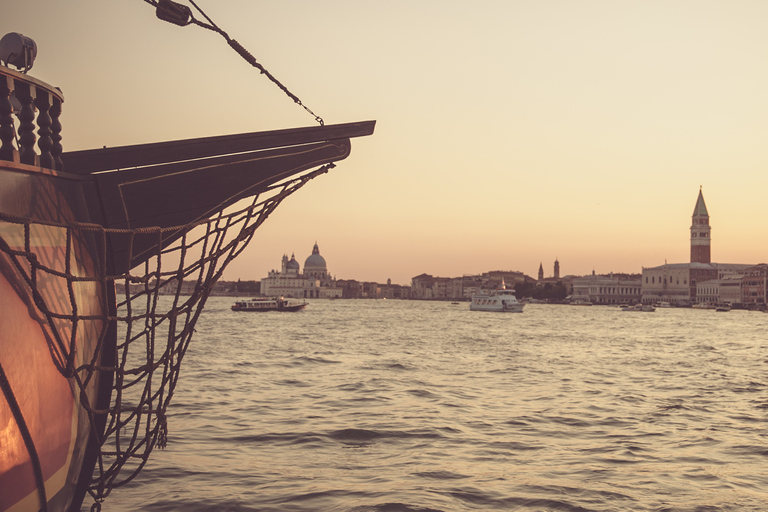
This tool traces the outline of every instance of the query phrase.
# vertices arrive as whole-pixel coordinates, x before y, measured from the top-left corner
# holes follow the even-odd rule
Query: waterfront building
[[[427,300],[436,298],[434,289],[435,279],[432,275],[424,273],[423,274],[413,277],[411,283],[411,295],[413,299],[427,299]]]
[[[317,243],[315,243],[311,255],[305,260],[304,273],[300,273],[300,265],[293,254],[290,259],[285,254],[282,259],[280,271],[271,270],[266,278],[261,280],[261,294],[265,296],[277,296],[299,298],[341,298],[343,290],[336,286],[336,281],[332,278],[327,269],[326,261],[320,254]]]
[[[461,298],[469,300],[475,295],[481,292],[482,288],[482,280],[477,276],[463,276],[462,281],[462,293]]]
[[[342,289],[342,298],[347,299],[355,299],[364,298],[364,284],[356,280],[340,280],[342,279],[336,281],[336,287]]]
[[[750,267],[744,270],[744,274],[742,278],[742,302],[748,305],[764,305],[768,303],[768,264],[761,263]]]
[[[410,287],[401,285],[392,284],[389,278],[386,285],[380,285],[378,298],[391,299],[410,299]]]
[[[569,302],[590,302],[594,304],[634,304],[641,301],[641,281],[639,275],[625,274],[596,275],[593,271],[592,275],[574,278],[572,282],[573,291]]]
[[[701,188],[694,209],[690,231],[690,263],[681,263],[665,264],[660,266],[642,269],[642,302],[648,304],[662,301],[681,306],[690,305],[699,302],[716,303],[724,301],[719,292],[727,288],[726,296],[732,300],[734,292],[733,276],[739,276],[752,265],[711,263],[711,232],[710,219]],[[711,282],[725,278],[729,275],[727,284]],[[715,289],[718,293],[714,294]]]
[[[454,278],[436,277],[425,273],[412,278],[410,292],[411,298],[429,300],[467,299],[483,290],[496,289],[503,281],[507,289],[513,289],[519,283],[535,283],[536,281],[521,272],[515,271],[491,271],[478,275],[466,276]]]
[[[659,302],[668,302],[673,305],[690,305],[691,298],[695,295],[696,280],[705,281],[716,279],[717,275],[716,270],[708,264],[702,263],[688,263],[666,264],[660,266],[642,269],[642,302],[648,304]],[[690,284],[693,279],[693,285]]]
[[[657,267],[643,268],[642,276],[643,282],[642,298],[643,302],[648,304],[660,301],[664,301],[674,305],[685,306],[700,302],[710,303],[729,302],[741,302],[741,298],[734,300],[734,281],[741,282],[741,277],[746,269],[752,265],[745,264],[693,263],[665,264]],[[713,290],[722,290],[722,283],[715,283],[724,279],[728,280],[726,298],[718,295],[713,295]],[[739,285],[739,295],[741,289]]]
[[[696,294],[697,302],[712,304],[726,303],[733,304],[743,302],[742,295],[742,274],[730,274],[718,279],[698,282]]]

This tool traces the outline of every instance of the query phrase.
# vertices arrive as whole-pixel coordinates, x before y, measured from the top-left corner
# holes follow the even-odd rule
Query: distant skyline
[[[640,271],[642,267],[689,260],[689,224],[698,189],[702,185],[712,224],[712,260],[725,263],[759,263],[768,260],[763,204],[768,185],[768,30],[767,1],[648,0],[639,1],[394,0],[390,2],[198,0],[205,12],[328,124],[376,119],[374,136],[353,140],[351,157],[286,200],[258,232],[248,250],[230,266],[223,279],[260,279],[279,264],[282,253],[308,255],[316,240],[337,278],[405,284],[421,272],[450,277],[492,270],[517,270],[536,277],[540,262],[549,276],[556,257],[561,262],[561,275]],[[145,1],[28,0],[4,6],[0,32],[21,32],[37,41],[39,55],[30,75],[64,90],[64,148],[71,150],[314,125],[314,119],[232,51],[218,34],[193,26],[179,27],[160,21]]]
[[[599,271],[595,269],[584,273],[563,272],[563,264],[557,256],[548,262],[542,261],[538,264],[544,267],[544,278],[550,278],[554,276],[554,267],[556,259],[560,265],[560,277],[589,275],[593,273],[600,274],[641,274],[643,269],[657,266],[668,263],[687,263],[692,260],[689,251],[684,259],[671,261],[666,259],[662,262],[656,262],[652,264],[645,264],[635,269]],[[509,271],[519,271],[533,278],[538,278],[538,265],[535,273],[530,272],[516,268],[489,268],[471,272],[463,272],[459,274],[451,275],[438,274],[429,270],[423,270],[412,275],[405,281],[399,283],[392,279],[392,284],[410,285],[412,278],[422,274],[428,274],[437,277],[455,278],[465,275],[477,275],[496,270]],[[285,252],[281,254],[295,255],[297,261],[303,266],[304,259],[312,253],[311,248],[305,256],[295,251]],[[720,261],[713,259],[712,262],[721,263],[738,263],[753,264],[764,263],[766,260],[733,262]],[[387,280],[361,279],[352,276],[338,278],[372,282],[385,283]],[[691,215],[688,223],[687,250],[690,251],[690,231],[692,219]],[[692,201],[691,214],[698,204],[698,193],[697,200]],[[329,272],[336,277],[331,264],[329,262]],[[279,268],[279,264],[270,268],[270,270]],[[703,194],[703,189],[698,192]]]

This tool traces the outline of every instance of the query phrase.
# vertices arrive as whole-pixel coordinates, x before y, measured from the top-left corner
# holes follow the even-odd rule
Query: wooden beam
[[[342,124],[248,133],[242,134],[208,137],[156,143],[68,152],[63,153],[64,171],[70,173],[79,175],[201,158],[258,150],[371,135],[375,127],[375,120]]]

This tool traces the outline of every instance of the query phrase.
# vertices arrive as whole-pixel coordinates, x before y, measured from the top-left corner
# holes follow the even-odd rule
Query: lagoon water
[[[300,313],[232,313],[229,298],[211,298],[187,354],[168,419],[169,443],[165,450],[156,450],[144,471],[129,486],[115,490],[103,505],[104,511],[260,511],[415,512],[438,511],[768,511],[768,313],[659,308],[655,313],[627,313],[611,307],[528,305],[522,314],[470,312],[466,303],[378,300],[314,301]]]

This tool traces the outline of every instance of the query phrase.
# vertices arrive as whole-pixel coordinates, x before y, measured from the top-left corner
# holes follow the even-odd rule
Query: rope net
[[[128,483],[140,472],[155,447],[164,448],[168,438],[167,410],[179,377],[182,360],[192,338],[195,325],[212,290],[228,263],[240,254],[252,239],[256,230],[285,198],[334,165],[330,164],[272,186],[258,195],[212,217],[186,226],[135,230],[107,229],[95,224],[73,223],[44,223],[0,213],[0,258],[5,260],[5,274],[11,268],[17,283],[16,292],[30,304],[46,334],[50,353],[58,371],[70,381],[72,392],[95,432],[104,423],[104,434],[96,438],[98,454],[88,490],[97,509],[112,490]],[[110,238],[151,236],[156,239],[155,249],[142,265],[121,275],[109,275],[104,269]],[[95,393],[88,387],[101,376],[112,376],[112,386],[108,409],[98,409]],[[65,239],[58,258],[34,247],[43,234]],[[98,255],[97,275],[84,275],[82,268],[90,253]],[[74,349],[84,338],[94,344],[90,358],[83,361],[83,351]],[[163,249],[165,239],[181,234],[180,238]],[[35,466],[34,446],[27,448]],[[83,300],[85,296],[101,297],[95,301]],[[88,253],[77,248],[90,246]],[[110,305],[113,289],[115,301]]]

